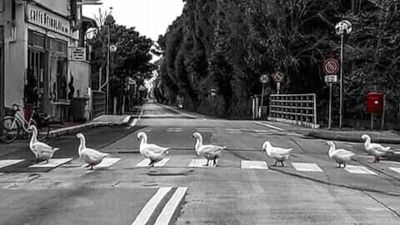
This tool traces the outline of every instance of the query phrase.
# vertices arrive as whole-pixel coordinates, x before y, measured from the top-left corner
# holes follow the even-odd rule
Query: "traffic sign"
[[[264,74],[260,76],[260,82],[264,84],[267,83],[268,83],[269,79],[268,75],[266,74]]]
[[[272,76],[275,81],[276,82],[278,83],[282,81],[284,77],[284,74],[281,72],[275,72]]]
[[[347,20],[343,20],[338,23],[337,23],[335,27],[335,31],[337,35],[349,34],[352,30],[352,24]]]
[[[337,82],[337,75],[326,75],[325,78],[325,82],[329,83],[333,83]]]
[[[339,71],[339,63],[336,59],[332,58],[328,58],[323,61],[323,72],[327,75],[334,75],[338,73]]]

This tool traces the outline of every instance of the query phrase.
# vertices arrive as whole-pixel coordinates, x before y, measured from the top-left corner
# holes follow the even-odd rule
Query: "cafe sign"
[[[66,19],[61,16],[34,5],[33,5],[28,4],[26,8],[26,21],[33,24],[58,33],[65,35],[70,36],[70,21]]]

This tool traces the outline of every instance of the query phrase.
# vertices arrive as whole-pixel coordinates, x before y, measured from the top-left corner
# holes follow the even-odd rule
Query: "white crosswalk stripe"
[[[169,128],[165,131],[170,132],[181,132],[184,130],[181,128]]]
[[[227,133],[236,134],[240,134],[243,132],[239,129],[226,129]]]
[[[244,169],[268,169],[268,166],[266,162],[264,161],[254,161],[242,160],[241,163],[241,168]]]
[[[370,170],[363,166],[347,165],[344,169],[350,173],[355,174],[367,174],[376,175],[376,173]]]
[[[29,166],[31,168],[54,168],[66,163],[67,163],[73,160],[73,158],[52,158],[47,162],[43,161],[33,165]]]
[[[400,167],[389,167],[389,169],[398,173],[400,173]]]
[[[117,162],[121,160],[121,158],[104,158],[101,163],[93,167],[96,169],[100,169],[107,168],[111,166]]]
[[[2,168],[7,167],[12,165],[17,164],[24,161],[24,159],[13,159],[11,160],[0,160],[0,168]]]
[[[150,160],[146,158],[146,159],[143,160],[136,165],[136,167],[148,167],[150,163]],[[161,167],[165,165],[170,159],[171,158],[164,158],[164,159],[154,164],[155,167]]]
[[[323,172],[323,171],[317,164],[313,163],[292,163],[292,165],[297,171],[308,172]]]
[[[197,128],[196,130],[199,132],[212,132],[215,130],[211,128]]]
[[[207,164],[207,160],[202,158],[203,159],[199,159],[195,158],[197,159],[192,159],[189,164],[188,167],[209,167],[205,164]]]

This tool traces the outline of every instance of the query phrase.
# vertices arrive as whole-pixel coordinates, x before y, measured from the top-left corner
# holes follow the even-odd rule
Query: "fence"
[[[92,118],[96,118],[97,117],[105,114],[106,112],[106,97],[105,92],[99,91],[94,91],[93,89],[92,94]]]
[[[315,128],[320,127],[317,123],[316,102],[316,94],[271,94],[270,97],[270,103],[269,120],[285,122],[293,123],[299,125]]]

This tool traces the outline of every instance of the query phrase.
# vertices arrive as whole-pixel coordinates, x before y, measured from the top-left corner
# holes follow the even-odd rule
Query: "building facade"
[[[67,120],[68,107],[72,98],[77,96],[82,97],[88,96],[89,80],[89,64],[85,58],[72,58],[70,53],[79,49],[79,26],[81,19],[81,5],[74,0],[2,0],[0,8],[0,32],[4,32],[0,40],[0,66],[2,107],[9,107],[16,103],[20,105],[30,106],[62,120]]]

